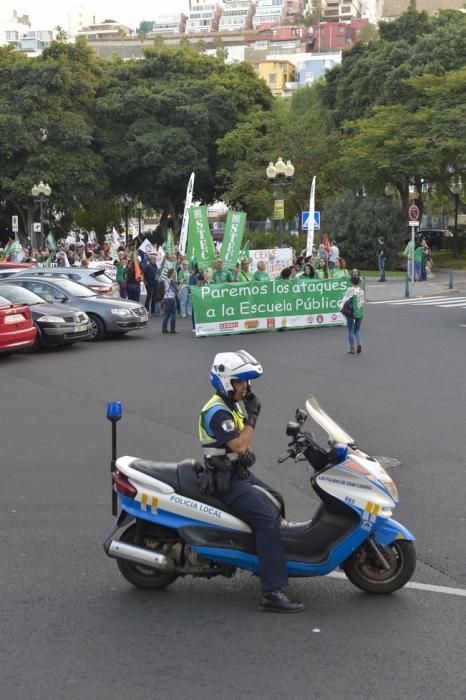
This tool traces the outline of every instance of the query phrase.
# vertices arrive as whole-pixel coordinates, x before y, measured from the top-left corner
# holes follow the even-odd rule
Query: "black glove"
[[[249,425],[254,428],[261,410],[261,405],[256,395],[250,392],[245,397],[243,402],[247,415],[246,425]]]
[[[238,461],[241,468],[247,470],[255,464],[256,460],[255,454],[249,449],[239,457]]]

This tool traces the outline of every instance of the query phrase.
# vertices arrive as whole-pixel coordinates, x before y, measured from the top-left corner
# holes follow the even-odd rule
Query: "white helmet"
[[[210,375],[212,385],[218,393],[228,396],[235,390],[230,380],[248,380],[257,378],[261,376],[263,372],[262,367],[254,357],[244,350],[239,350],[235,352],[220,353],[215,356]]]

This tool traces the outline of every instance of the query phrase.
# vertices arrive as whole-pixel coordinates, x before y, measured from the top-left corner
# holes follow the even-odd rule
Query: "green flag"
[[[51,232],[50,231],[46,238],[46,243],[49,249],[53,249],[56,250],[57,248],[56,240]]]
[[[250,243],[248,240],[247,242],[243,249],[240,251],[239,256],[239,260],[248,259],[250,258]]]
[[[237,212],[229,211],[227,216],[220,256],[226,268],[230,268],[235,267],[238,261],[246,220],[246,214],[243,212]]]
[[[165,246],[165,252],[167,256],[171,256],[175,254],[174,242],[173,233],[171,229],[170,228],[167,232],[167,236]]]
[[[10,238],[9,238],[5,247],[3,251],[3,255],[6,259],[11,252],[11,249],[13,242]]]
[[[212,266],[216,258],[215,250],[209,226],[206,206],[192,207],[189,210],[189,246],[193,248],[195,258],[200,269],[204,269]]]

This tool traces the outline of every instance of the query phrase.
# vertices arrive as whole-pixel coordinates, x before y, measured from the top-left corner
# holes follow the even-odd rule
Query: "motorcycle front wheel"
[[[120,559],[117,559],[117,564],[120,572],[127,581],[138,588],[147,589],[163,589],[175,581],[179,576],[175,573],[162,573],[152,568]],[[166,535],[163,530],[156,527],[148,527],[143,536],[142,542],[138,546],[145,547],[154,551],[162,550],[163,546],[167,544]],[[136,544],[136,525],[133,524],[121,534],[120,541],[130,544]]]
[[[416,554],[413,542],[402,540],[396,540],[387,546],[379,548],[391,567],[387,571],[366,542],[360,547],[345,561],[343,568],[346,575],[353,584],[367,593],[376,594],[389,594],[401,588],[409,581],[413,574],[416,566]]]

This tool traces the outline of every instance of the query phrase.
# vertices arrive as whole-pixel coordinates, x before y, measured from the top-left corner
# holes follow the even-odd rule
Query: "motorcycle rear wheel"
[[[178,574],[174,573],[162,573],[152,568],[120,559],[117,559],[117,564],[120,572],[127,581],[138,588],[145,589],[163,589],[172,583],[178,578]],[[141,545],[155,551],[161,549],[166,540],[166,533],[154,526],[149,526],[143,536],[143,541]],[[120,541],[130,544],[136,544],[136,525],[133,524],[121,534]]]
[[[385,570],[366,543],[360,547],[345,561],[343,568],[346,575],[353,584],[365,592],[373,594],[389,594],[401,588],[409,581],[413,574],[416,566],[416,554],[413,542],[402,540],[396,540],[386,547],[379,547],[381,551],[390,564],[390,570]]]

